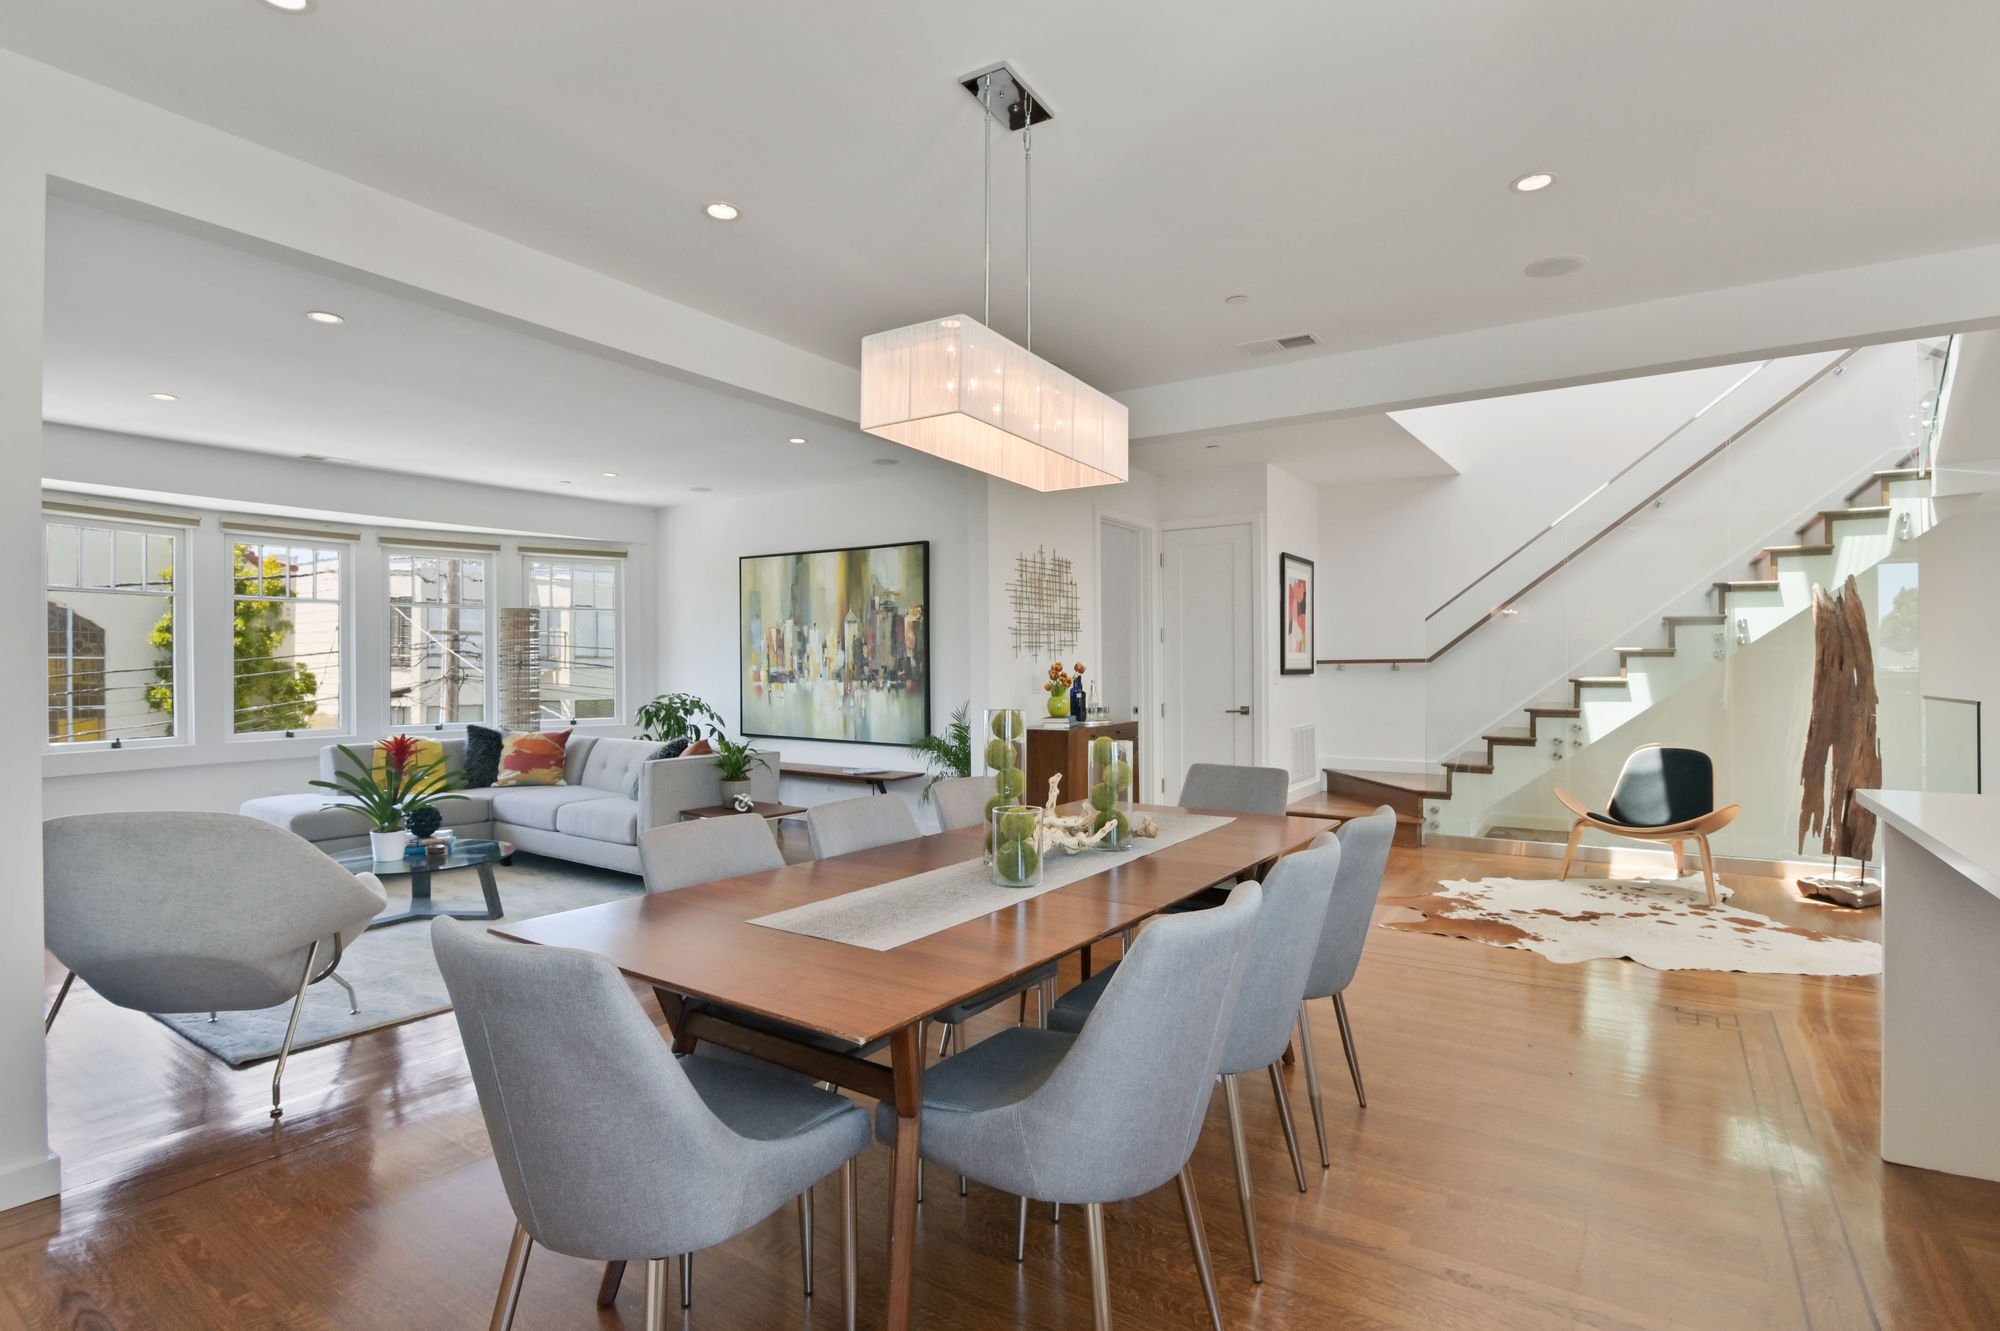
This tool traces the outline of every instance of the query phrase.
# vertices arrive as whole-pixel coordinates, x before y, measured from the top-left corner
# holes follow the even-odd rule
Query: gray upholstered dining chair
[[[1223,1079],[1232,1153],[1253,1279],[1262,1282],[1261,1265],[1238,1081],[1242,1074],[1263,1070],[1268,1073],[1299,1190],[1305,1192],[1307,1185],[1279,1063],[1289,1045],[1343,852],[1339,843],[1326,833],[1306,849],[1281,858],[1264,880],[1264,898],[1218,1070]],[[1053,1009],[1049,1025],[1058,1030],[1087,1031],[1094,1026],[1118,974],[1128,963],[1120,962],[1066,993]],[[1157,923],[1141,934],[1134,956],[1144,951],[1146,936],[1162,926]]]
[[[826,803],[808,808],[807,821],[814,858],[831,858],[917,837],[922,834],[907,802],[898,796],[884,794]]]
[[[1282,768],[1205,763],[1194,763],[1189,766],[1177,803],[1180,807],[1220,812],[1282,816],[1287,810],[1290,775]]]
[[[675,890],[725,879],[783,868],[786,862],[767,820],[755,813],[691,820],[649,828],[639,836],[639,855],[647,893]]]
[[[1107,1331],[1110,1315],[1103,1204],[1136,1197],[1177,1179],[1198,1274],[1215,1327],[1222,1325],[1189,1162],[1206,1114],[1264,893],[1254,881],[1240,886],[1216,909],[1164,918],[1148,928],[1105,989],[1095,1017],[1080,1034],[1024,1026],[1005,1030],[933,1068],[923,1088],[920,1157],[1017,1195],[1085,1206],[1095,1327]],[[877,1108],[876,1135],[892,1142],[896,1129],[895,1107],[885,1104]]]
[[[1335,832],[1315,838],[1315,844],[1336,837],[1343,852],[1299,1012],[1303,1065],[1323,1167],[1330,1167],[1322,1093],[1316,1063],[1310,1009],[1312,999],[1331,998],[1359,1105],[1365,1109],[1367,1102],[1343,994],[1355,975],[1366,941],[1397,826],[1396,810],[1384,804],[1367,817],[1349,820]]]
[[[986,802],[992,794],[992,783],[984,777],[965,777],[942,780],[931,787],[929,793],[938,813],[941,830],[948,831],[979,825],[985,821]]]
[[[593,1261],[647,1260],[645,1327],[664,1328],[668,1257],[682,1256],[682,1307],[688,1306],[692,1253],[739,1235],[834,1171],[841,1173],[844,1325],[854,1327],[855,1159],[869,1146],[868,1115],[845,1097],[756,1066],[695,1055],[677,1059],[610,960],[588,952],[501,942],[446,917],[432,925],[432,944],[454,1008],[497,1165],[517,1222],[492,1320],[497,1331],[511,1326],[532,1244]]]
[[[57,817],[44,823],[45,945],[68,970],[44,1024],[50,1027],[77,977],[114,1005],[146,1012],[181,1013],[262,1010],[290,1002],[291,1012],[272,1076],[272,1119],[282,1116],[281,1084],[308,986],[330,976],[346,990],[350,1012],[358,1011],[353,989],[335,971],[347,947],[386,905],[386,893],[374,875],[350,873],[305,840],[272,824],[233,813],[125,812]]]

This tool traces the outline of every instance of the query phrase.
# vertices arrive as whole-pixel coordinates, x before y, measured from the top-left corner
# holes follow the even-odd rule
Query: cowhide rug
[[[1724,905],[1710,908],[1699,874],[1685,878],[1533,880],[1503,878],[1441,882],[1439,891],[1427,896],[1383,899],[1382,905],[1417,912],[1417,918],[1385,919],[1381,927],[1465,938],[1495,946],[1526,949],[1561,963],[1623,957],[1660,970],[1704,970],[1815,975],[1879,975],[1882,951],[1876,942],[1841,937],[1791,925],[1727,904],[1731,889],[1721,886]]]

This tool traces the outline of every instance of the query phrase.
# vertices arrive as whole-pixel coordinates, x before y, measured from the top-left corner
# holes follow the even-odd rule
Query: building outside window
[[[107,523],[49,522],[45,524],[48,667],[48,741],[53,745],[169,739],[177,735],[174,705],[176,655],[174,637],[176,535],[169,532]]]
[[[390,625],[390,710],[393,724],[451,724],[483,721],[486,717],[487,563],[484,557],[391,552],[388,562]]]
[[[234,733],[244,734],[339,728],[342,703],[343,549],[339,546],[275,541],[238,541],[233,545]]]
[[[540,613],[540,661],[537,712],[544,722],[615,718],[617,703],[617,581],[620,567],[618,561],[531,557],[526,560],[527,602]]]

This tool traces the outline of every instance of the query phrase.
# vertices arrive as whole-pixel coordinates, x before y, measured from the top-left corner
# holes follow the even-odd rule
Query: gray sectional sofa
[[[683,809],[720,804],[719,778],[712,755],[656,760],[657,741],[571,735],[566,751],[564,785],[463,789],[466,798],[442,803],[445,825],[462,836],[505,840],[528,852],[639,874],[638,834],[652,827],[679,821]],[[307,793],[266,796],[243,803],[240,813],[289,829],[324,850],[335,851],[366,845],[367,821],[350,808],[332,807],[333,793],[316,789]],[[752,770],[752,795],[760,801],[778,801],[779,754],[761,749],[769,767]],[[450,771],[462,772],[464,738],[440,738]],[[336,745],[321,750],[321,777],[328,780],[347,759]],[[368,754],[370,746],[353,742],[355,753]]]

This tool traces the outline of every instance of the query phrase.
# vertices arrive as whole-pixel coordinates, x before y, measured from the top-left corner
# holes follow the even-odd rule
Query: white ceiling
[[[1352,417],[1282,422],[1264,426],[1133,441],[1133,464],[1157,475],[1207,470],[1246,464],[1271,464],[1315,485],[1457,475],[1459,469],[1386,413],[1371,413]]]
[[[286,455],[318,454],[397,471],[653,506],[701,498],[691,487],[708,485],[718,496],[800,488],[867,476],[876,457],[895,456],[903,468],[942,465],[849,428],[743,399],[383,288],[198,234],[62,198],[50,199],[43,414],[52,421]],[[344,324],[324,327],[304,318],[309,309],[339,313]],[[178,402],[152,401],[152,392],[174,393]]]
[[[1982,0],[1689,1],[1655,6],[1565,0],[1216,4],[1209,0],[1026,0],[1013,4],[688,4],[602,0],[586,9],[520,0],[324,0],[297,18],[249,0],[71,0],[0,7],[1,45],[849,364],[863,333],[979,305],[979,113],[953,79],[1000,57],[1013,61],[1058,113],[1036,137],[1036,348],[1108,390],[1241,369],[1237,341],[1313,330],[1330,350],[1368,347],[2000,240],[2000,174],[1989,170],[1993,70],[2000,65],[2000,8]],[[1018,161],[1010,144],[1001,156],[996,324],[1018,334]],[[1542,282],[1521,275],[1529,261],[1568,252],[1591,257],[1582,273]],[[1506,182],[1531,169],[1559,173],[1555,189],[1520,197]],[[744,207],[738,223],[710,223],[699,209],[719,197]]]

